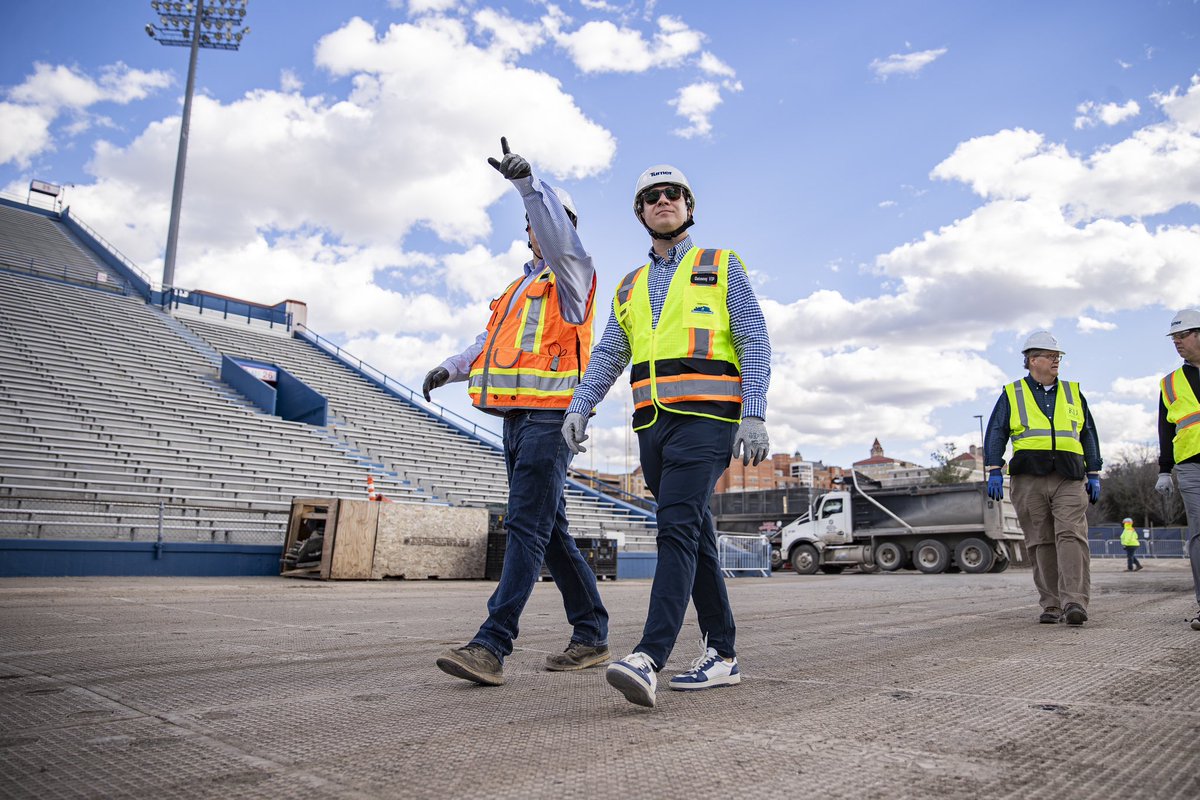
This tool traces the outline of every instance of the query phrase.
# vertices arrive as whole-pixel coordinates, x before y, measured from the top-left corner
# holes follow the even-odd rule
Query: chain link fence
[[[200,542],[230,544],[284,544],[289,512],[282,508],[226,507],[167,501],[149,502],[4,496],[0,500],[0,538],[185,542]]]

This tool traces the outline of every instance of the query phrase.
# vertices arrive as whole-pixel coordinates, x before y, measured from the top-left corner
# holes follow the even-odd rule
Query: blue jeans
[[[735,624],[719,564],[714,521],[708,505],[715,484],[730,462],[737,425],[713,419],[660,411],[657,421],[649,428],[638,431],[640,458],[646,482],[657,502],[657,535],[658,557],[642,639],[635,649],[650,655],[660,670],[669,657],[683,623],[689,600],[695,604],[701,632],[721,657],[735,657]]]
[[[1127,555],[1127,570],[1133,570],[1136,565],[1140,566],[1140,562],[1135,555],[1138,546],[1133,546],[1125,545],[1124,548]]]
[[[519,631],[519,618],[539,578],[543,560],[561,593],[568,621],[573,627],[572,640],[591,646],[607,645],[608,615],[599,595],[595,575],[569,534],[564,489],[566,472],[571,455],[561,432],[564,416],[562,410],[512,411],[504,418],[503,439],[509,486],[508,508],[505,523],[507,534],[504,566],[496,589],[488,602],[488,617],[472,641],[489,649],[502,662],[511,652]]]

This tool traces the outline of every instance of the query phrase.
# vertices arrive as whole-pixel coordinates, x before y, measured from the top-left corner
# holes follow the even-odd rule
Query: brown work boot
[[[546,661],[546,669],[550,671],[567,671],[580,670],[606,663],[611,657],[611,653],[607,645],[591,646],[575,641],[571,641],[563,653],[547,656]]]
[[[1038,621],[1042,624],[1055,624],[1061,621],[1062,613],[1058,608],[1051,607],[1043,610],[1040,615]]]
[[[483,685],[496,686],[504,684],[503,668],[498,658],[482,645],[471,643],[463,647],[444,651],[436,660],[438,668],[450,675]]]
[[[1077,626],[1081,625],[1089,619],[1085,609],[1080,604],[1074,603],[1067,603],[1064,609],[1064,614],[1067,626]]]

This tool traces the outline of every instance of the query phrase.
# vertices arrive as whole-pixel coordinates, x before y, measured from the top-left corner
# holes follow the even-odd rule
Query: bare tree
[[[1177,491],[1164,500],[1154,489],[1158,473],[1157,448],[1146,442],[1125,450],[1115,462],[1107,465],[1102,482],[1102,493],[1098,511],[1103,520],[1117,523],[1125,517],[1133,518],[1135,525],[1143,527],[1180,525],[1185,517],[1183,506]]]

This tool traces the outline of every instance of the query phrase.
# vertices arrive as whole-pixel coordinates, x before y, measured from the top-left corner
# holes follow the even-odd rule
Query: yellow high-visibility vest
[[[633,428],[638,431],[655,424],[660,409],[671,413],[695,415],[738,424],[742,405],[740,362],[734,347],[727,304],[729,263],[732,251],[691,249],[684,255],[672,279],[656,326],[653,322],[648,283],[649,263],[630,273],[621,281],[614,298],[614,313],[630,344],[633,363],[630,376],[634,399]]]
[[[1010,412],[1009,427],[1014,453],[1024,450],[1061,451],[1082,455],[1081,432],[1085,419],[1080,398],[1078,383],[1060,380],[1056,397],[1053,424],[1041,409],[1023,378],[1005,386]]]
[[[1139,541],[1137,532],[1132,525],[1125,525],[1121,534],[1120,541],[1122,546],[1133,546],[1135,547],[1139,545]]]
[[[1176,426],[1173,441],[1173,451],[1175,463],[1180,463],[1200,453],[1200,404],[1181,367],[1164,377],[1161,382],[1161,390],[1168,421]]]

